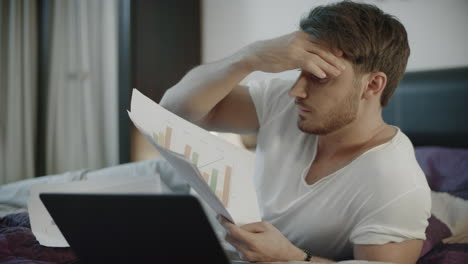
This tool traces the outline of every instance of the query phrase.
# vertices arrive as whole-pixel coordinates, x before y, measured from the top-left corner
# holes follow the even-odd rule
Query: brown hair
[[[381,95],[381,103],[382,107],[387,105],[405,71],[410,51],[406,31],[403,25],[394,17],[385,13],[374,5],[344,1],[328,5],[319,6],[311,10],[308,16],[300,21],[300,28],[319,42],[324,44],[333,49],[338,49],[343,51],[345,58],[352,62],[357,73],[374,72],[381,71],[387,75],[387,84]]]

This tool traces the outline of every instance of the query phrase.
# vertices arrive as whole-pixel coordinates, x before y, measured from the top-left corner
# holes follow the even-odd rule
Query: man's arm
[[[353,249],[354,253],[354,259],[357,260],[374,261],[390,263],[403,264],[415,264],[418,259],[423,246],[423,240],[407,240],[402,242],[396,243],[389,243],[381,245],[355,245]],[[317,256],[313,256],[309,262],[326,263],[335,263],[335,261],[328,259],[322,258]],[[301,259],[304,260],[306,255],[304,252],[304,257]]]
[[[220,216],[218,219],[227,231],[226,240],[234,246],[241,254],[245,260],[257,262],[292,261],[302,261],[306,259],[307,254],[295,246],[285,237],[274,226],[267,222],[261,222],[253,223],[241,226],[236,226]],[[397,243],[389,243],[382,245],[354,245],[354,259],[359,260],[387,262],[402,264],[415,264],[420,254],[423,243],[421,240],[409,240]],[[333,263],[333,260],[322,258],[319,256],[312,256],[310,262]]]
[[[395,243],[389,243],[381,245],[354,245],[354,259],[359,260],[378,261],[395,263],[402,264],[415,264],[419,258],[423,244],[423,240],[406,240],[406,241]]]
[[[212,63],[199,66],[192,70],[185,76],[173,87],[168,90],[164,95],[160,103],[164,107],[174,113],[192,122],[210,130],[215,130],[213,126],[222,126],[218,120],[220,115],[224,114],[225,120],[230,120],[237,124],[236,117],[244,122],[236,129],[241,130],[256,130],[258,126],[255,109],[246,88],[238,85],[239,82],[252,72],[248,64],[246,50],[242,50],[237,53],[225,59]],[[245,108],[239,107],[243,112],[236,116],[230,116],[225,110],[232,107],[236,103],[242,104]]]
[[[239,82],[253,71],[274,72],[280,72],[300,68],[319,77],[324,77],[328,75],[338,76],[345,65],[332,52],[325,49],[312,41],[307,33],[299,31],[270,40],[259,41],[247,46],[231,56],[216,62],[196,67],[185,76],[173,87],[166,92],[160,103],[163,107],[188,120],[209,129],[218,130],[225,130],[239,132],[255,132],[259,126],[254,105],[246,87],[239,86]],[[339,56],[341,52],[334,51]]]

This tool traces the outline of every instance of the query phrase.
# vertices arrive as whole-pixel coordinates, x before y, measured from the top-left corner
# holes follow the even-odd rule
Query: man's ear
[[[364,98],[362,99],[371,99],[371,98],[376,96],[379,98],[385,87],[386,86],[387,78],[386,74],[382,72],[371,72],[367,77],[367,85],[364,89],[362,97]]]

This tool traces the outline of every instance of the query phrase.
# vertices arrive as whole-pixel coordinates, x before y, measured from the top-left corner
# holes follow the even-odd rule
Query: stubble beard
[[[334,108],[321,118],[319,122],[308,123],[306,117],[299,116],[297,124],[300,130],[305,133],[319,135],[325,135],[331,133],[340,129],[344,127],[354,121],[357,117],[358,110],[359,106],[359,90],[355,87],[349,95],[345,98],[341,104]]]

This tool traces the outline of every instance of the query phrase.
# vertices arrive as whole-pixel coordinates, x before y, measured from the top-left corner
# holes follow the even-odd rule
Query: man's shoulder
[[[394,188],[400,191],[411,189],[417,187],[428,187],[427,181],[424,173],[419,165],[415,155],[414,148],[410,141],[403,132],[399,131],[395,137],[389,142],[370,151],[363,156],[359,165],[364,173],[361,175],[368,183],[372,184],[379,188]]]
[[[417,197],[416,201],[410,201],[419,204],[424,204],[424,208],[430,206],[430,188],[428,184],[424,173],[420,167],[414,155],[414,149],[408,138],[402,132],[395,141],[388,144],[366,154],[360,161],[358,166],[353,174],[352,180],[357,183],[356,187],[360,190],[357,192],[364,197],[373,197],[368,201],[366,210],[376,210],[397,200],[407,203],[413,198]],[[356,204],[356,209],[361,205]]]
[[[403,169],[405,170],[411,168],[419,168],[415,155],[414,147],[409,139],[399,128],[395,136],[388,141],[372,148],[363,154],[362,157],[365,162],[369,167],[367,168],[383,172]]]

